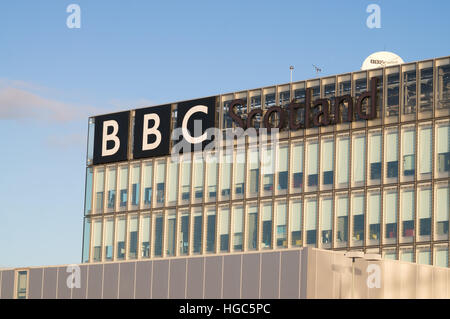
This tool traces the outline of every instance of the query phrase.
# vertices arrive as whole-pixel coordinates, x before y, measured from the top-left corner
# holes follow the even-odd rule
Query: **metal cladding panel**
[[[44,268],[43,290],[43,299],[56,299],[57,295],[57,278],[58,274],[57,272],[57,268],[51,267],[53,268]]]
[[[204,278],[204,262],[205,258],[201,257],[199,258],[193,258],[187,259],[187,281],[186,298],[191,299],[199,299],[203,298]]]
[[[416,290],[416,298],[431,298],[432,294],[433,278],[433,271],[432,267],[430,267],[418,265],[418,269],[417,278],[418,284]]]
[[[103,266],[105,265],[97,264],[95,265],[90,265],[89,268],[88,275],[88,279],[87,298],[90,299],[97,299],[102,298]]]
[[[14,270],[9,270],[5,271],[2,271],[1,276],[1,298],[4,299],[12,299],[14,296]]]
[[[333,259],[333,253],[321,253],[316,255],[316,262],[317,272],[321,275],[316,276],[316,293],[315,298],[333,298],[333,276],[334,274],[332,270],[333,264],[334,266]],[[343,271],[347,271],[349,269],[343,269]]]
[[[120,263],[120,270],[119,295],[119,299],[130,299],[134,298],[135,284],[135,272],[136,262],[127,262],[125,263]]]
[[[433,271],[433,283],[434,281],[433,288],[433,294],[432,298],[445,298],[447,289],[447,272],[445,269],[439,268],[434,268]]]
[[[58,267],[58,274],[57,295],[56,299],[70,299],[71,297],[71,288],[67,285],[67,281],[71,275],[71,273],[66,271],[68,267]]]
[[[169,285],[169,299],[180,299],[185,298],[187,269],[186,258],[181,259],[177,259],[171,260],[170,270]]]
[[[88,267],[90,266],[84,265],[80,265],[80,286],[79,288],[75,287],[72,289],[72,299],[86,299],[87,291],[87,281]]]
[[[222,283],[222,256],[216,257],[205,257],[205,285],[204,298],[208,298],[217,299],[222,297],[221,293]]]
[[[106,299],[114,299],[118,298],[118,291],[119,269],[119,264],[117,263],[110,263],[104,265],[103,276],[103,298]]]
[[[243,255],[242,268],[242,299],[255,299],[259,298],[260,273],[260,264],[261,258],[260,254],[251,254]]]
[[[38,268],[36,269],[30,269],[29,274],[28,298],[31,299],[41,299],[42,295],[42,288],[43,282],[42,278],[43,274],[43,270],[42,268]]]
[[[159,260],[154,262],[153,266],[152,283],[152,298],[157,299],[164,299],[168,298],[168,288],[169,264],[169,260]]]
[[[241,286],[241,261],[242,255],[225,255],[223,262],[224,267],[223,274],[223,298],[230,299],[234,299],[241,298],[240,290]]]
[[[269,298],[270,299],[279,298],[279,274],[280,266],[279,268],[280,256],[280,252],[275,252],[273,253],[262,253],[261,272],[261,298],[265,299]]]
[[[281,264],[280,287],[280,298],[291,299],[295,298],[299,298],[300,288],[299,286],[300,282],[300,251],[290,251],[286,252],[281,252]]]
[[[144,261],[140,262],[137,262],[136,267],[136,273],[135,294],[135,298],[140,299],[147,299],[151,298],[151,289],[152,265],[152,261]]]

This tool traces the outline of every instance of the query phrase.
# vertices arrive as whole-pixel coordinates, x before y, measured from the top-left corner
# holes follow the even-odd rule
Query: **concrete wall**
[[[226,298],[306,298],[306,260],[307,250],[303,249],[194,257],[157,259],[148,261],[118,262],[98,264],[80,264],[80,288],[68,288],[66,283],[71,273],[67,272],[67,266],[29,268],[28,285],[28,298],[33,299],[44,298],[48,299],[59,298],[63,299],[80,298]],[[1,293],[0,298],[14,298],[14,286],[15,270],[10,270],[0,271],[1,285]]]

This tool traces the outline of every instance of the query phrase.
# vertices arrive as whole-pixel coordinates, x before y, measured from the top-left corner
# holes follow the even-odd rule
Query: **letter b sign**
[[[110,162],[123,161],[127,160],[128,138],[129,116],[130,112],[121,112],[97,117],[95,119],[94,147],[93,164],[110,163]]]

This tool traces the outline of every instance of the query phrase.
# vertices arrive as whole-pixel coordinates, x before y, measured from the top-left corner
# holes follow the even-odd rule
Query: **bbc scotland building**
[[[190,105],[209,104],[208,121],[224,132],[240,126],[280,126],[277,144],[264,150],[249,147],[248,138],[244,148],[235,147],[234,152],[220,155],[217,161],[207,162],[194,151],[181,162],[172,162],[168,146],[164,156],[156,156],[157,152],[134,158],[136,124],[134,118],[139,110],[127,112],[122,133],[127,142],[121,160],[95,160],[95,132],[107,134],[105,127],[98,129],[98,116],[89,119],[89,126],[83,254],[83,263],[114,261],[285,249],[296,247],[312,247],[336,250],[361,250],[368,253],[380,253],[385,258],[448,267],[449,221],[450,135],[450,57],[444,57],[416,62],[231,93],[193,101]],[[190,102],[186,101],[158,107],[169,114],[163,130],[172,131],[182,123],[180,106]],[[371,82],[376,84],[376,100],[371,97],[362,101],[358,111],[357,99],[371,90]],[[328,107],[328,125],[312,118]],[[376,116],[366,118],[372,100],[376,101]],[[296,103],[295,114],[289,113],[289,122],[285,117],[291,103]],[[292,120],[300,129],[291,129]],[[162,140],[169,140],[169,136],[163,132]],[[340,113],[335,113],[337,100]],[[306,115],[311,117],[307,125]]]

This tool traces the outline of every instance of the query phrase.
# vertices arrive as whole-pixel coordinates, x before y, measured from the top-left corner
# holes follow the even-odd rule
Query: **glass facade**
[[[333,100],[336,94],[356,97],[367,90],[370,77],[379,77],[379,118],[367,121],[356,118],[353,123],[344,122],[324,127],[292,131],[282,129],[278,143],[262,149],[248,145],[205,159],[198,154],[186,154],[182,163],[172,162],[169,156],[94,166],[88,163],[86,181],[83,262],[90,262],[183,255],[223,253],[308,246],[339,250],[360,249],[380,252],[384,257],[444,266],[448,265],[450,178],[450,57],[361,72],[224,95],[219,98],[220,109],[218,123],[222,130],[235,126],[226,112],[232,99],[239,95],[249,104],[248,111],[278,105],[286,107],[291,97],[300,102],[305,101],[305,88],[312,88],[312,99],[327,98]],[[263,126],[263,115],[254,117],[254,123]],[[341,119],[345,121],[347,108],[341,104]],[[295,118],[301,122],[305,118],[300,109]],[[247,106],[239,112],[247,113]],[[95,129],[90,121],[89,130]]]

